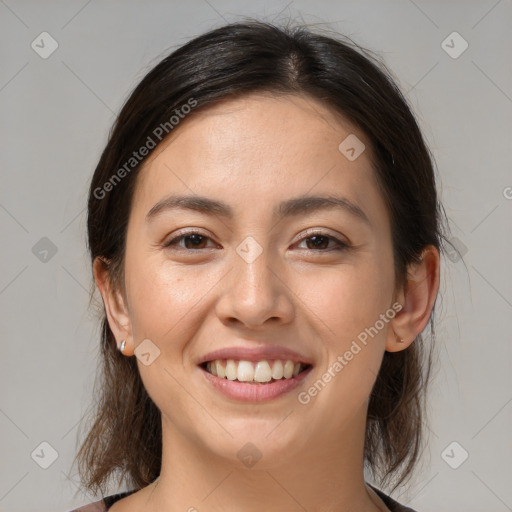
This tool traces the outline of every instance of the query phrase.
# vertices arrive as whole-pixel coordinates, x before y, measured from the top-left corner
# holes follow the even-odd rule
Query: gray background
[[[271,21],[292,18],[310,23],[323,23],[383,55],[413,106],[439,167],[441,196],[451,223],[452,234],[465,257],[445,259],[437,315],[439,367],[431,394],[431,433],[428,453],[411,486],[392,494],[396,499],[420,511],[498,512],[512,510],[511,463],[512,454],[511,319],[511,196],[512,69],[510,61],[512,6],[510,0],[460,1],[277,1],[117,2],[77,0],[56,2],[0,0],[0,87],[2,178],[0,216],[3,244],[0,280],[1,342],[0,373],[0,511],[65,511],[96,499],[77,492],[78,478],[71,464],[77,448],[78,424],[90,402],[98,352],[99,333],[93,309],[87,309],[91,277],[85,244],[86,198],[87,186],[115,116],[131,89],[168,50],[211,28],[247,15]],[[470,46],[455,59],[442,48],[443,41],[456,30]],[[58,49],[45,60],[30,46],[33,41],[48,50],[51,41],[37,37],[46,30],[58,43]],[[39,465],[51,462],[52,450],[41,442],[49,443],[59,456],[46,470]],[[461,49],[461,40],[448,41],[454,52]],[[470,456],[461,464],[465,451]]]

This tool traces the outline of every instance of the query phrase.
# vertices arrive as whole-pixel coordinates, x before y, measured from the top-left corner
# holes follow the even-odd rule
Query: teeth
[[[294,363],[291,361],[289,360],[285,362],[284,369],[284,378],[288,378],[287,379],[292,377],[294,368]]]
[[[269,382],[272,378],[272,374],[270,366],[267,361],[261,361],[256,364],[256,367],[254,373],[254,380],[258,382]]]
[[[225,367],[223,366],[221,361],[218,360],[212,363],[208,363],[210,364],[216,368],[215,372],[216,373],[212,372],[215,376],[216,375],[221,378],[225,378],[226,374],[225,369]]]
[[[248,382],[254,380],[254,368],[251,362],[247,361],[240,361],[238,364],[238,368],[237,379],[242,382]]]
[[[206,368],[208,372],[220,378],[226,378],[231,381],[236,380],[243,382],[254,382],[263,383],[270,382],[272,379],[279,380],[283,378],[289,379],[298,375],[306,366],[301,363],[295,363],[289,360],[283,361],[279,360],[271,361],[264,360],[254,363],[250,361],[242,360],[239,361],[230,359],[228,360],[217,360],[208,362]]]
[[[226,378],[229,380],[233,380],[237,379],[237,366],[234,360],[227,360],[225,374],[226,372]]]
[[[282,379],[284,374],[283,371],[283,366],[282,361],[278,360],[274,362],[274,363],[272,371],[272,378],[273,378],[277,380]]]

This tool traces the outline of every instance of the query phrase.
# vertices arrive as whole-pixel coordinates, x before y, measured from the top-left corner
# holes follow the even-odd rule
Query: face
[[[237,452],[249,441],[264,455],[259,467],[285,457],[316,455],[363,432],[368,399],[391,331],[395,282],[389,217],[371,165],[370,144],[365,135],[309,97],[254,95],[213,105],[186,118],[145,164],[138,177],[128,226],[125,265],[126,311],[134,347],[150,339],[151,364],[137,362],[146,390],[162,413],[164,435],[189,443],[205,454],[239,464]],[[268,362],[271,371],[276,360],[308,363],[307,370],[292,379],[276,379],[269,384],[242,383],[209,375],[199,363],[217,356],[208,354],[221,349],[230,349],[217,358]],[[159,203],[174,196],[199,196],[223,205],[204,210],[205,203],[196,202],[194,208]],[[337,147],[352,133],[364,144],[366,149],[354,160],[349,160]],[[337,202],[312,201],[293,208],[293,199],[313,197],[341,199]],[[262,362],[259,375],[265,375],[266,367]],[[234,349],[257,351],[243,354]]]

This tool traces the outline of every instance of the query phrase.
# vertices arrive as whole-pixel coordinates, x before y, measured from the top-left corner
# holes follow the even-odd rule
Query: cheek
[[[311,273],[304,273],[297,277],[292,289],[300,290],[297,294],[301,301],[307,305],[307,309],[316,313],[313,318],[317,318],[323,322],[326,336],[337,344],[344,344],[347,340],[352,339],[366,328],[374,324],[381,314],[390,308],[393,288],[393,273],[391,263],[367,256],[354,260],[353,264],[327,268]]]
[[[153,339],[157,342],[169,335],[175,337],[177,332],[185,327],[187,323],[186,319],[193,315],[192,311],[200,299],[210,287],[201,277],[201,273],[190,269],[172,267],[169,262],[162,262],[162,258],[155,254],[143,261],[143,257],[133,257],[131,261],[126,261],[126,283],[127,291],[130,302],[130,315],[134,337],[138,340],[145,338]]]
[[[307,283],[310,290],[306,311],[311,310],[314,315],[307,313],[314,325],[314,332],[321,337],[321,343],[325,357],[317,379],[301,399],[313,402],[320,408],[324,407],[331,410],[334,431],[356,411],[365,406],[373,386],[381,364],[385,348],[385,340],[389,323],[381,320],[383,314],[391,308],[392,278],[389,268],[382,268],[374,262],[372,264],[355,267],[343,267],[335,271],[326,272],[325,278],[319,278],[318,272],[315,280],[312,275],[304,284],[302,294],[307,293]],[[333,408],[333,403],[341,406]]]

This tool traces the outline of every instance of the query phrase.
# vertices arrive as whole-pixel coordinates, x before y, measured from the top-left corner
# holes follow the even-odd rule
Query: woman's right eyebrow
[[[346,198],[334,195],[320,196],[314,196],[304,195],[294,198],[288,199],[280,203],[274,210],[273,214],[274,218],[279,218],[290,217],[308,214],[321,210],[340,209],[350,214],[361,221],[371,226],[371,224],[365,212],[358,206]],[[146,215],[146,222],[149,222],[163,212],[176,209],[183,209],[197,211],[201,213],[229,218],[233,218],[234,214],[232,207],[226,203],[203,196],[195,195],[172,195],[163,198],[159,201],[150,209]]]

